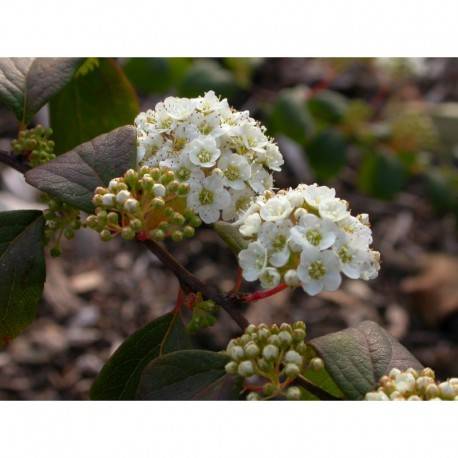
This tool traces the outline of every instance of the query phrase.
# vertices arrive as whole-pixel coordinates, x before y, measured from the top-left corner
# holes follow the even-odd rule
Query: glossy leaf
[[[228,356],[210,351],[198,350],[185,350],[167,354],[153,361],[146,367],[142,374],[136,398],[142,400],[207,400],[238,399],[241,386],[241,379],[227,374],[224,367],[231,360]]]
[[[233,252],[236,256],[242,250],[247,248],[249,242],[245,239],[244,239],[239,230],[240,225],[234,225],[223,221],[219,221],[214,224],[214,228],[217,233],[220,237],[229,247]]]
[[[230,99],[236,93],[237,89],[233,74],[228,70],[222,67],[218,62],[211,60],[197,60],[194,64],[186,73],[183,77],[178,87],[179,97],[192,97],[203,96],[206,91],[213,90],[217,96]]]
[[[51,100],[50,107],[51,126],[54,132],[53,139],[55,143],[55,153],[59,155],[97,136],[127,124],[133,124],[135,118],[139,112],[138,101],[132,85],[113,59],[98,59],[98,64],[82,74],[78,73],[66,87]]]
[[[124,126],[109,133],[101,135],[89,142],[85,143],[47,163],[31,170],[25,174],[26,181],[33,186],[44,192],[48,193],[68,204],[89,213],[93,212],[94,208],[92,201],[94,190],[99,186],[107,186],[111,179],[122,176],[127,169],[135,167],[136,157],[136,129],[132,126]]]
[[[423,365],[404,347],[386,331],[374,322],[365,321],[356,327],[323,336],[312,340],[308,343],[324,361],[326,369],[333,379],[335,383],[348,399],[355,400],[363,399],[367,392],[375,390],[381,377],[386,374],[393,368],[397,368],[401,370],[406,370],[410,367],[420,371]]]
[[[306,107],[306,102],[307,92],[305,88],[301,87],[283,90],[278,96],[273,105],[269,118],[269,132],[274,135],[279,134],[285,135],[301,145],[305,145],[307,138],[310,138],[314,133],[314,123]]]
[[[139,383],[141,374],[146,365],[160,355],[162,347],[162,354],[181,349],[192,348],[187,333],[180,315],[176,316],[171,312],[145,325],[124,341],[104,366],[91,387],[90,396],[92,400],[133,400]]]
[[[181,80],[187,71],[192,65],[192,59],[188,58],[131,58],[126,63],[123,68],[126,75],[132,84],[138,89],[146,93],[163,93],[176,86]]]
[[[84,59],[80,58],[0,58],[0,98],[15,114],[20,123],[26,125],[36,113],[50,98],[61,90],[71,79],[76,70]]]
[[[375,198],[386,200],[392,199],[404,186],[406,182],[406,173],[400,161],[394,156],[381,153],[370,153],[364,157],[358,175],[358,186],[360,190]]]
[[[29,210],[0,212],[0,346],[17,336],[19,332],[28,326],[36,315],[36,307],[42,296],[46,273],[45,266],[43,233],[44,229],[44,219],[41,211]]]
[[[318,180],[327,180],[334,177],[342,168],[346,162],[346,154],[347,144],[343,136],[336,129],[330,128],[315,136],[306,148],[307,156]]]

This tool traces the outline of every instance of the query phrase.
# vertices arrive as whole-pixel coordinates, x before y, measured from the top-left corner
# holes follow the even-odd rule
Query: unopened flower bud
[[[122,190],[117,194],[116,198],[116,202],[120,205],[123,205],[126,201],[126,200],[130,198],[131,196],[130,192],[126,190]]]
[[[141,220],[137,218],[134,218],[130,220],[129,224],[132,229],[136,232],[137,232],[142,228],[142,224],[143,225]]]
[[[159,242],[163,241],[165,238],[165,232],[160,229],[156,229],[152,231],[151,230],[150,235],[154,241]]]
[[[171,223],[176,226],[180,226],[184,224],[185,220],[184,216],[178,212],[176,212],[172,214],[171,219]]]
[[[396,376],[395,381],[397,391],[404,395],[404,394],[411,393],[414,391],[415,387],[415,380],[414,376],[410,373],[404,372],[406,373],[401,373]]]
[[[132,213],[130,214],[137,212],[139,208],[139,203],[136,199],[130,198],[126,200],[124,204],[124,210],[128,213]]]
[[[178,242],[182,241],[183,237],[183,233],[181,231],[177,230],[173,232],[172,231],[171,238],[174,242]]]
[[[441,382],[438,387],[439,389],[441,398],[450,400],[454,399],[455,396],[455,392],[452,386],[447,382]]]
[[[109,212],[107,215],[107,221],[109,224],[118,225],[119,223],[119,216],[117,213],[113,212]]]
[[[301,355],[295,351],[293,350],[289,350],[291,351],[286,352],[283,358],[284,362],[287,363],[292,363],[301,366],[303,362],[303,359]]]
[[[107,193],[102,196],[102,202],[103,206],[107,207],[111,207],[114,206],[115,202],[115,195],[112,193]]]
[[[193,227],[189,226],[185,226],[183,230],[183,233],[184,237],[190,238],[194,236],[195,234],[195,229]]]
[[[166,193],[166,189],[164,185],[160,184],[154,184],[152,189],[154,197],[163,197]]]
[[[435,377],[435,372],[430,368],[425,368],[421,371],[421,375],[425,377],[429,377],[433,379],[434,381]]]
[[[243,348],[240,346],[233,346],[229,351],[229,356],[235,361],[240,361],[244,359],[245,358],[245,354]]]
[[[175,175],[173,171],[169,170],[163,174],[160,180],[162,184],[166,185],[170,183],[171,181],[175,179]]]
[[[225,369],[228,374],[236,375],[237,374],[238,364],[236,363],[237,362],[231,361],[225,365]]]
[[[170,193],[176,193],[178,190],[180,183],[176,180],[172,180],[167,186],[167,191]]]
[[[291,333],[286,331],[281,331],[278,335],[278,337],[282,346],[282,347],[286,348],[287,347],[291,344],[293,339],[292,338]]]
[[[244,378],[252,376],[254,373],[254,366],[252,361],[247,360],[240,362],[240,363],[238,367],[238,374]]]
[[[268,339],[268,343],[278,347],[280,346],[280,340],[278,336],[279,335],[273,334],[275,335],[271,335]]]
[[[100,236],[101,240],[107,242],[105,241],[110,241],[112,239],[112,235],[110,231],[106,229],[105,229],[100,232]]]
[[[150,191],[152,190],[155,183],[153,179],[150,175],[147,175],[143,177],[140,182],[142,189],[146,191]]]
[[[125,240],[133,240],[135,236],[135,232],[130,226],[126,226],[122,228],[121,233],[121,237]]]
[[[268,339],[271,335],[269,330],[262,328],[260,330],[258,326],[258,338],[260,342],[264,342],[268,340]]]
[[[400,370],[396,368],[392,368],[390,372],[389,371],[389,376],[394,378],[398,375],[402,373],[401,372]]]
[[[273,364],[274,363],[263,358],[260,358],[257,362],[258,366],[263,372],[268,373],[272,371],[274,366]]]
[[[254,392],[251,392],[247,395],[246,400],[249,401],[257,401],[261,400],[261,398],[258,393]]]
[[[279,351],[278,347],[274,345],[270,344],[265,347],[264,348],[262,353],[264,358],[268,361],[272,361],[278,357]]]
[[[249,342],[244,348],[245,353],[247,357],[251,359],[255,358],[260,354],[260,350],[258,346],[253,342]]]
[[[310,366],[313,371],[318,372],[324,369],[324,362],[321,358],[317,357],[314,357],[310,362]]]
[[[301,329],[295,329],[294,331],[293,329],[292,335],[293,341],[296,343],[303,341],[305,339],[306,335],[305,331]]]
[[[429,384],[425,391],[425,395],[427,399],[431,399],[439,397],[440,393],[440,391],[436,384]]]
[[[155,197],[151,202],[153,208],[155,209],[159,209],[164,208],[165,204],[164,200],[160,197]]]
[[[183,196],[187,196],[185,195],[189,194],[190,189],[190,185],[187,183],[181,183],[178,187],[177,191],[178,195]]]
[[[289,400],[300,400],[301,398],[301,391],[299,387],[292,386],[288,388],[286,392],[286,398]]]
[[[289,378],[295,379],[299,374],[300,372],[300,368],[298,365],[294,364],[290,363],[292,364],[287,364],[285,368],[285,375]]]
[[[267,383],[263,385],[263,393],[267,395],[268,396],[270,396],[275,393],[276,389],[276,387],[274,384],[270,383]]]

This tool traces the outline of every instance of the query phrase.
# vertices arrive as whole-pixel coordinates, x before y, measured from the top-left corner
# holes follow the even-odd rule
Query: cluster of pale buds
[[[189,184],[183,183],[177,180],[173,171],[164,170],[143,166],[138,172],[130,168],[123,177],[112,179],[107,187],[98,187],[93,198],[93,203],[96,208],[95,214],[88,217],[85,224],[89,227],[98,231],[102,240],[109,241],[113,236],[120,234],[123,239],[130,240],[135,239],[161,241],[168,237],[175,241],[180,241],[185,237],[192,237],[201,222],[193,210],[186,207],[186,200],[190,189]]]
[[[187,206],[193,209],[205,223],[212,223],[221,219],[228,221],[238,217],[249,205],[253,197],[273,187],[272,171],[279,171],[284,161],[277,145],[265,135],[265,127],[250,117],[248,111],[239,112],[230,107],[226,99],[220,100],[212,90],[203,96],[192,99],[169,97],[155,106],[155,110],[148,110],[139,114],[135,120],[138,140],[137,159],[140,166],[145,165],[173,171],[179,180],[190,185],[191,191],[188,196]]]
[[[260,280],[262,287],[273,288],[283,282],[292,287],[300,285],[309,295],[315,295],[323,290],[334,291],[341,285],[341,272],[350,278],[368,280],[376,277],[379,269],[379,253],[368,248],[373,241],[367,214],[351,216],[347,202],[335,197],[335,190],[324,186],[300,184],[296,189],[282,190],[276,194],[268,191],[262,196],[258,197],[238,224],[241,235],[249,241],[247,249],[240,251],[238,256],[244,279],[248,281]]]
[[[324,363],[320,358],[314,357],[313,351],[305,344],[306,327],[304,322],[299,321],[291,325],[284,323],[279,327],[275,324],[270,327],[264,324],[254,325],[249,325],[242,336],[230,341],[225,352],[232,360],[226,365],[226,372],[244,378],[245,389],[252,392],[247,395],[247,400],[257,400],[281,397],[293,400],[299,400],[302,396],[301,388],[293,385],[295,381],[309,367],[313,370],[319,371],[324,368]]]
[[[380,386],[376,392],[370,392],[366,394],[365,400],[397,401],[398,400],[420,401],[427,400],[453,400],[458,401],[458,378],[450,378],[444,382],[439,382],[435,380],[435,374],[433,370],[429,368],[422,369],[419,373],[415,370],[411,368],[405,371],[401,371],[397,368],[393,368],[388,375],[383,376],[380,380]]]

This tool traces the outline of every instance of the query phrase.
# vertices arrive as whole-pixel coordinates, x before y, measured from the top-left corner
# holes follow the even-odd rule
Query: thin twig
[[[10,152],[0,150],[0,162],[1,162],[11,167],[19,172],[24,174],[32,168],[23,160],[22,156],[16,156]]]
[[[234,296],[227,296],[217,292],[215,289],[207,285],[181,265],[175,258],[157,243],[151,240],[146,240],[142,243],[165,265],[173,272],[178,279],[181,287],[185,293],[199,292],[205,297],[214,301],[222,307],[240,327],[243,332],[249,324],[248,320],[235,308],[236,301]]]

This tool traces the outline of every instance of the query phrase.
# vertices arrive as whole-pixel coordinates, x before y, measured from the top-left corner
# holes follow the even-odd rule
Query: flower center
[[[342,246],[339,250],[338,254],[340,259],[342,263],[348,263],[352,261],[353,257],[352,253],[351,255],[350,253],[347,246]]]
[[[212,204],[214,200],[214,196],[213,192],[209,190],[204,188],[205,189],[202,189],[199,195],[199,200],[202,205],[210,205]]]
[[[206,163],[211,161],[212,156],[211,152],[210,152],[206,150],[201,150],[197,155],[197,157],[201,163]]]
[[[319,280],[323,278],[326,273],[326,270],[324,265],[323,265],[322,261],[318,260],[310,264],[308,268],[308,273],[310,277],[314,280]]]
[[[225,173],[225,177],[230,181],[235,181],[239,179],[240,177],[240,171],[238,167],[234,166],[230,166],[226,169]]]
[[[212,131],[213,129],[211,125],[205,121],[198,126],[198,128],[199,130],[202,135],[209,135]]]
[[[317,229],[310,229],[310,230],[306,232],[306,238],[309,243],[314,246],[318,246],[322,240],[322,236],[319,230]]]
[[[286,240],[287,242],[285,235],[281,234],[274,239],[272,245],[275,251],[278,251],[283,250],[286,244]]]

